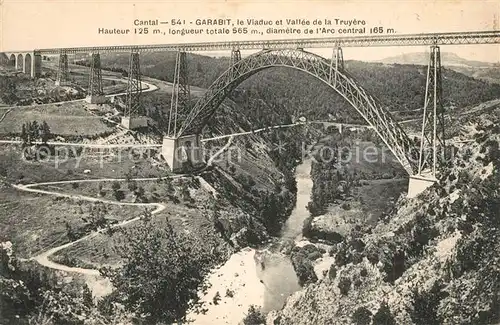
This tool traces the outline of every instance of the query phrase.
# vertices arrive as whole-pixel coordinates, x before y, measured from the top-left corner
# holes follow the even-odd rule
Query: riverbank
[[[232,255],[225,264],[211,273],[207,280],[210,286],[201,296],[200,302],[201,306],[188,312],[187,319],[195,324],[238,324],[244,319],[250,306],[255,305],[264,313],[281,308],[289,295],[301,289],[289,257],[278,252],[271,252],[268,248],[258,249],[246,248]],[[312,188],[312,182],[310,177],[311,161],[307,160],[298,166],[295,172],[297,184],[297,199],[294,209],[284,225],[282,233],[278,241],[291,240],[296,241],[300,240],[303,222],[309,215],[307,208]]]
[[[262,305],[265,289],[264,284],[260,282],[257,273],[255,257],[256,249],[246,248],[232,255],[228,261],[218,269],[214,270],[208,277],[207,281],[210,286],[203,295],[200,301],[200,306],[188,312],[187,320],[196,324],[227,324],[234,325],[239,323],[245,316],[250,305]]]

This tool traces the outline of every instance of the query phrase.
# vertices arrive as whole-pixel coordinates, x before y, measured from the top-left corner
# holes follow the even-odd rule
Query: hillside
[[[468,60],[460,57],[454,53],[450,52],[441,52],[441,61],[443,66],[447,68],[474,78],[497,84],[500,82],[500,64],[496,63]],[[386,64],[411,64],[428,66],[429,53],[417,52],[415,53],[408,53],[379,60],[379,62]]]
[[[498,67],[498,63],[484,62],[480,61],[468,60],[463,58],[452,52],[441,51],[441,61],[443,66],[448,67],[456,66],[483,67]],[[400,55],[389,57],[383,59],[378,61],[378,62],[390,64],[406,64],[427,65],[429,60],[429,53],[421,52],[414,52],[412,53],[405,53]]]
[[[456,122],[463,126],[463,135],[474,141],[466,146],[462,144],[456,146],[457,152],[450,169],[441,175],[438,183],[417,198],[411,199],[401,196],[384,218],[373,226],[359,223],[332,245],[315,245],[327,249],[327,253],[312,258],[314,265],[327,265],[326,272],[317,274],[318,280],[308,285],[288,299],[283,309],[269,315],[267,324],[350,324],[374,325],[401,324],[496,324],[500,319],[499,309],[500,275],[498,271],[500,235],[499,227],[500,141],[500,109],[498,105],[482,115]]]

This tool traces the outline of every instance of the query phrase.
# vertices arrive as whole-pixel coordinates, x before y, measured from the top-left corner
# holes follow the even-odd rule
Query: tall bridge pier
[[[60,55],[59,53],[59,58],[57,75],[55,83],[56,86],[62,86],[68,83],[69,79],[68,57],[68,56],[65,51],[61,51]]]
[[[100,56],[99,52],[95,52],[91,54],[91,59],[89,71],[89,84],[87,97],[85,99],[86,102],[93,104],[100,104],[105,103],[106,99],[104,95],[102,81],[102,76]]]
[[[418,157],[418,169],[416,174],[410,176],[408,192],[408,197],[414,197],[437,182],[437,176],[445,158],[445,138],[444,115],[444,108],[442,98],[442,84],[440,46],[434,45],[430,47],[430,55],[427,72],[424,108],[421,133],[421,140]]]
[[[121,122],[124,127],[130,129],[135,129],[148,126],[148,119],[144,107],[141,102],[142,88],[139,51],[132,51],[130,54],[128,76],[126,103],[126,107]]]
[[[184,118],[190,113],[191,103],[191,99],[188,70],[187,53],[183,51],[177,52],[172,89],[171,105],[168,118],[168,126],[166,135],[163,139],[162,148],[162,155],[169,165],[173,172],[181,172],[198,168],[205,165],[200,134],[196,133],[181,136],[178,129],[179,119]]]

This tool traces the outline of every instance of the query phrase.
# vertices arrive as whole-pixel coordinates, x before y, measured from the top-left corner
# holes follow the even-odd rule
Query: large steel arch
[[[177,133],[178,137],[185,134],[199,133],[213,115],[226,96],[246,79],[258,72],[271,67],[290,67],[307,73],[326,83],[352,105],[357,111],[374,129],[409,174],[413,175],[416,171],[416,165],[412,156],[415,150],[410,140],[403,130],[393,118],[388,111],[383,108],[374,97],[366,92],[351,76],[334,68],[328,60],[312,53],[297,49],[286,49],[282,50],[264,50],[241,60],[235,63],[227,70],[212,84],[203,97],[198,100],[184,121]]]

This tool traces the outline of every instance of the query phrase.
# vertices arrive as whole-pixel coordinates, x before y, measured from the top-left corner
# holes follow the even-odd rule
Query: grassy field
[[[126,173],[130,172],[133,177],[153,177],[166,176],[168,172],[165,164],[158,163],[154,158],[142,159],[138,159],[125,150],[119,155],[104,157],[87,153],[63,161],[66,157],[63,154],[58,162],[54,159],[47,161],[27,161],[21,157],[20,147],[16,145],[0,145],[0,176],[6,177],[9,182],[21,182],[25,184],[31,183],[57,181],[64,180],[106,178],[124,178]],[[85,170],[90,170],[90,173],[84,173]]]
[[[61,198],[44,195],[39,195],[21,192],[4,185],[0,190],[0,241],[11,240],[15,246],[21,257],[30,257],[47,249],[58,246],[70,241],[66,226],[66,221],[73,230],[77,231],[86,225],[82,218],[88,217],[92,203]],[[122,206],[107,205],[106,218],[117,220],[129,219],[138,215],[143,211],[139,207]]]
[[[81,73],[70,73],[69,80],[73,83],[87,90],[89,84],[89,80],[88,71],[85,71]],[[102,82],[103,88],[104,93],[109,94],[114,92],[110,90],[116,88],[116,90],[125,91],[127,86],[126,82],[121,82],[107,79],[103,78]]]
[[[76,231],[83,231],[85,224],[83,218],[88,217],[92,203],[56,197],[21,192],[7,185],[0,185],[0,241],[9,240],[13,242],[23,257],[28,257],[52,247],[58,246],[70,241],[66,221],[70,227]],[[18,146],[0,146],[0,174],[8,182],[32,183],[62,180],[100,178],[124,178],[128,172],[133,178],[166,176],[168,173],[163,165],[153,165],[151,159],[132,160],[128,155],[124,155],[122,161],[115,160],[105,161],[101,169],[98,157],[85,156],[80,162],[80,166],[74,169],[75,159],[64,163],[58,168],[54,168],[53,162],[29,162],[21,159]],[[143,188],[148,201],[152,202],[156,201],[167,202],[167,209],[154,217],[155,222],[165,223],[165,216],[175,220],[174,224],[185,231],[201,234],[206,233],[209,238],[213,238],[213,225],[208,219],[203,209],[211,194],[195,181],[190,187],[192,201],[180,202],[168,195],[165,183],[156,181],[138,181],[137,185]],[[62,263],[83,266],[98,265],[105,260],[113,257],[112,248],[115,239],[104,234],[96,238],[61,252],[54,259]],[[85,183],[41,186],[40,188],[55,192],[79,194],[115,201],[111,181],[97,183]],[[121,206],[106,204],[107,209],[106,218],[116,221],[132,218],[143,212],[145,207]],[[134,197],[126,182],[119,182],[121,189],[125,194],[124,202],[132,202]],[[180,199],[178,180],[173,180],[176,195]],[[100,195],[99,184],[103,184],[104,195]],[[90,169],[92,173],[82,173],[86,169]],[[119,238],[119,234],[112,236]]]
[[[6,115],[5,119],[0,124],[0,135],[4,134],[17,134],[21,132],[22,126],[26,122],[35,120],[39,122],[46,121],[50,128],[52,134],[64,136],[93,136],[113,131],[113,128],[107,125],[98,117],[92,115],[85,110],[85,103],[81,102],[72,102],[63,104],[52,104],[35,107],[24,107],[16,108]]]
[[[58,192],[96,197],[102,198],[107,200],[123,202],[166,202],[170,200],[169,195],[179,194],[179,179],[173,179],[172,184],[176,190],[171,192],[167,191],[165,180],[117,182],[121,187],[116,191],[122,193],[124,197],[119,200],[115,197],[113,187],[114,182],[109,181],[73,184],[62,184],[42,186],[38,187],[41,189],[48,190],[54,190]],[[141,198],[136,198],[132,184],[135,184],[136,188],[140,188],[144,189],[144,196]]]
[[[63,262],[65,264],[71,264],[81,266],[101,267],[102,266],[116,266],[120,264],[121,260],[114,250],[115,246],[123,241],[123,235],[119,230],[111,234],[101,234],[89,240],[82,241],[64,250],[57,252],[52,259]],[[212,224],[200,210],[182,205],[174,204],[167,204],[167,209],[154,216],[153,221],[158,227],[164,227],[167,217],[179,231],[193,232],[194,236],[199,236],[204,232],[213,231]],[[122,229],[129,229],[137,226],[140,221],[127,225]]]
[[[193,236],[211,241],[215,240],[219,242],[219,246],[223,244],[222,240],[215,231],[213,223],[209,217],[209,212],[203,208],[209,201],[211,194],[201,187],[191,186],[190,191],[193,201],[189,202],[181,202],[175,203],[164,200],[160,200],[166,205],[166,209],[153,216],[152,222],[158,227],[164,227],[168,219],[178,231],[184,232]],[[89,240],[85,240],[55,254],[53,259],[63,263],[78,266],[94,267],[109,266],[116,266],[120,264],[121,260],[114,250],[115,246],[123,241],[123,235],[119,230],[110,234],[101,234]],[[147,193],[152,186],[161,190],[162,184],[155,182],[138,182],[139,185],[145,188]],[[234,217],[238,217],[236,213],[229,208],[222,207],[219,215],[227,218]],[[76,189],[71,192],[87,193],[88,187],[80,187]],[[139,221],[121,228],[123,229],[129,229],[137,226],[141,222]],[[126,188],[126,183],[122,183],[122,188]],[[111,199],[112,195],[108,194],[106,198]],[[130,199],[130,195],[126,196]]]

